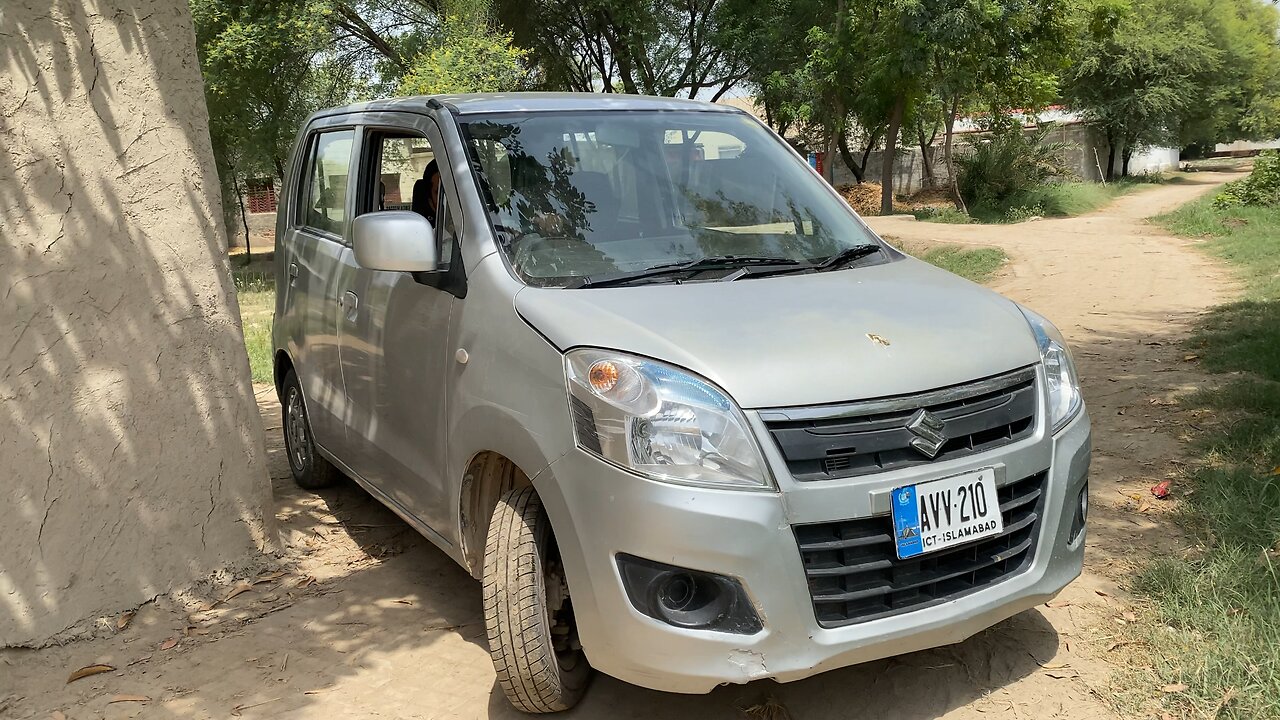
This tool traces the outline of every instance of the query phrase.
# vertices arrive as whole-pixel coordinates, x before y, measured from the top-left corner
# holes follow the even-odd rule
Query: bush
[[[953,207],[940,207],[928,206],[913,210],[912,214],[919,220],[941,223],[954,224],[968,224],[973,222],[972,218],[967,214]]]
[[[1020,205],[1007,208],[1005,215],[1005,221],[1009,223],[1017,223],[1044,216],[1044,209],[1039,205],[1022,206]]]
[[[1050,182],[1012,199],[1010,205],[1039,208],[1038,214],[1045,217],[1059,217],[1074,216],[1089,212],[1101,207],[1112,201],[1120,192],[1122,188],[1116,182],[1106,187],[1098,183],[1084,182]]]
[[[1062,158],[1066,145],[1062,143],[1044,143],[1045,139],[1053,127],[1047,125],[1034,132],[1025,132],[1020,128],[995,133],[989,140],[976,146],[971,154],[956,159],[959,169],[959,188],[968,205],[993,208],[1006,206],[1011,198],[1031,192],[1055,177],[1067,176],[1069,172]]]
[[[1247,178],[1227,184],[1214,200],[1214,207],[1220,210],[1234,207],[1251,206],[1261,206],[1265,207],[1280,206],[1280,152],[1267,152],[1257,158],[1253,170]]]

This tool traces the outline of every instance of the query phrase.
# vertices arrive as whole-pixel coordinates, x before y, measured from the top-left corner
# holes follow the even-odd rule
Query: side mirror
[[[432,223],[418,213],[410,211],[384,211],[367,213],[356,218],[352,224],[353,246],[355,260],[360,266],[374,270],[401,272],[432,272],[437,270],[439,261]]]

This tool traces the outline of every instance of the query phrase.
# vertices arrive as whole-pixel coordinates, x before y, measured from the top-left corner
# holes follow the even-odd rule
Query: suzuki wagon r
[[[489,645],[500,685],[516,708],[530,712],[564,711],[580,699],[594,670],[649,688],[690,694],[764,678],[787,682],[843,666],[955,642],[1053,597],[1082,570],[1091,430],[1068,345],[1049,320],[992,292],[906,255],[881,241],[787,143],[746,112],[701,102],[610,94],[497,94],[388,99],[317,112],[301,127],[284,184],[277,224],[274,365],[292,474],[305,489],[351,477],[480,581]]]

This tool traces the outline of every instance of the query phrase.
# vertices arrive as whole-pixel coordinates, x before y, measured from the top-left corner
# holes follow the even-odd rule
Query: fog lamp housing
[[[620,553],[616,559],[629,600],[638,611],[647,616],[673,626],[686,629],[715,631],[746,635],[754,634],[762,630],[762,624],[741,583],[736,579],[717,574],[683,568]]]
[[[1076,500],[1074,512],[1069,534],[1069,543],[1074,543],[1080,537],[1084,530],[1087,522],[1089,499],[1089,484],[1087,478],[1082,487]]]

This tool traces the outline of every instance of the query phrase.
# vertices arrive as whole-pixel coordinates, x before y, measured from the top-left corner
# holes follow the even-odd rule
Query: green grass
[[[963,246],[945,244],[902,248],[907,252],[924,261],[977,283],[983,283],[991,279],[1008,260],[1008,256],[1000,248],[970,248]]]
[[[948,224],[969,224],[975,220],[967,214],[953,207],[927,207],[912,211],[912,215],[918,220]]]
[[[1210,195],[1154,220],[1175,234],[1206,239],[1206,249],[1235,266],[1238,274],[1245,283],[1248,298],[1258,300],[1280,300],[1280,208],[1244,207],[1216,210]]]
[[[1202,322],[1190,342],[1207,371],[1232,374],[1217,387],[1196,393],[1183,402],[1188,407],[1211,411],[1217,420],[1194,444],[1201,459],[1184,484],[1177,520],[1197,545],[1192,553],[1157,559],[1136,578],[1135,589],[1150,600],[1155,622],[1140,637],[1160,683],[1186,683],[1188,690],[1164,697],[1165,709],[1181,717],[1211,717],[1237,719],[1280,718],[1280,396],[1280,208],[1214,209],[1208,197],[1155,220],[1177,234],[1205,238],[1205,249],[1233,264],[1246,287],[1246,299],[1215,308]]]
[[[245,340],[253,381],[257,383],[269,383],[273,381],[272,327],[275,297],[274,281],[270,271],[251,266],[247,268],[234,268],[233,273],[240,309]]]
[[[1032,217],[1073,217],[1097,210],[1107,205],[1120,196],[1158,184],[1181,181],[1182,177],[1173,177],[1162,175],[1137,176],[1106,184],[1085,182],[1049,183],[1022,194],[997,207],[971,206],[969,215],[949,209],[915,211],[917,219],[931,222],[1001,224],[1024,221]]]

